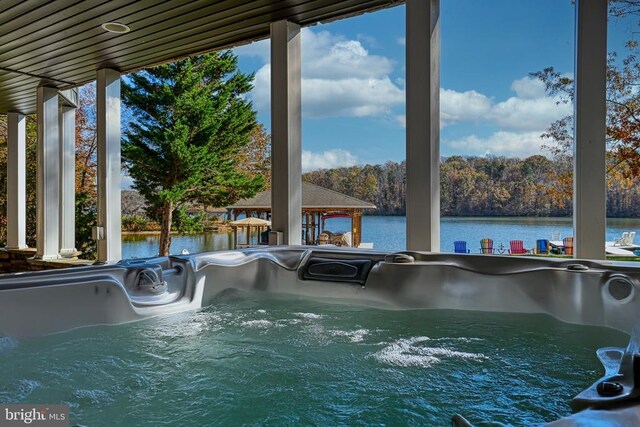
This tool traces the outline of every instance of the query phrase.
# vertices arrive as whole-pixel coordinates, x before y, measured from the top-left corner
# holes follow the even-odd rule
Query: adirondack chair
[[[627,241],[629,236],[629,232],[623,232],[621,237],[617,239],[614,239],[614,241],[613,245],[616,246],[620,246],[627,245]]]
[[[573,237],[566,237],[563,239],[564,253],[566,255],[573,255]]]
[[[512,240],[511,242],[510,240],[510,245],[509,254],[514,255],[522,255],[531,252],[525,248],[524,249],[524,244],[522,240]]]
[[[632,246],[634,244],[634,240],[636,235],[636,232],[634,231],[632,232],[630,232],[626,241],[626,245],[628,246]]]
[[[493,244],[493,240],[489,238],[482,238],[480,242],[481,246],[480,251],[480,253],[485,254],[493,254],[494,252]]]
[[[470,251],[466,248],[467,244],[466,241],[454,241],[454,252],[457,253],[469,253]]]
[[[548,255],[550,249],[549,240],[543,239],[538,239],[536,242],[536,254],[543,254]]]

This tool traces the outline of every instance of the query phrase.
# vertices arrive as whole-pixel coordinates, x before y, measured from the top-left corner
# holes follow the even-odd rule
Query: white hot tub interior
[[[628,263],[601,263],[586,261],[415,253],[388,253],[372,251],[297,247],[278,247],[125,261],[115,264],[47,272],[5,275],[0,280],[0,336],[16,338],[44,335],[92,325],[120,324],[164,314],[187,312],[211,305],[225,291],[232,290],[296,295],[395,310],[431,309],[446,310],[470,310],[483,312],[546,314],[567,323],[605,327],[628,333],[631,337],[627,348],[602,347],[597,353],[605,369],[604,376],[573,399],[571,404],[576,414],[556,422],[566,426],[588,419],[612,420],[616,418],[635,423],[640,422],[640,413],[636,401],[640,393],[639,330],[634,330],[639,304],[640,269]],[[464,426],[464,420],[460,417],[453,421]]]

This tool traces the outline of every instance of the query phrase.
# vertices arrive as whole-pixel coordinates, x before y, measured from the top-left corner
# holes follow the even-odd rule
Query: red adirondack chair
[[[525,248],[524,249],[524,244],[522,240],[512,240],[511,242],[510,240],[510,245],[509,254],[514,255],[522,255],[531,252]]]

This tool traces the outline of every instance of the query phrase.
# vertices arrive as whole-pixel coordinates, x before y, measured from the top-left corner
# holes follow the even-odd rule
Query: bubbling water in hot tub
[[[0,336],[15,337],[0,344],[0,363],[12,368],[0,373],[0,402],[68,403],[73,421],[84,424],[153,425],[168,424],[412,424],[468,426],[458,412],[475,422],[496,421],[512,424],[537,424],[571,414],[572,421],[623,419],[632,426],[640,423],[640,355],[635,337],[625,351],[626,337],[620,331],[631,333],[639,308],[640,270],[635,265],[579,260],[435,254],[417,252],[388,254],[372,251],[295,247],[278,247],[129,261],[108,265],[0,277]],[[594,355],[596,348],[606,374]]]
[[[256,292],[226,291],[210,306],[197,311],[159,317],[125,325],[93,327],[40,338],[0,341],[0,365],[12,368],[0,370],[0,402],[58,402],[70,404],[73,423],[87,424],[135,425],[312,424],[323,425],[396,424],[447,425],[454,413],[463,413],[471,421],[491,420],[520,426],[546,422],[570,414],[569,400],[601,375],[601,368],[593,354],[602,345],[624,345],[629,337],[607,329],[566,324],[545,315],[484,313],[446,310],[387,310]]]

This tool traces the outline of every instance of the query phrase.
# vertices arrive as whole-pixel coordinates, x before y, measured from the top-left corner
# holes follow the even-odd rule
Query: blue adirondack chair
[[[454,241],[454,252],[457,253],[468,253],[471,251],[467,249],[467,242],[465,241]]]
[[[549,244],[549,240],[545,239],[538,239],[536,242],[536,254],[549,254],[549,248],[550,248]]]

